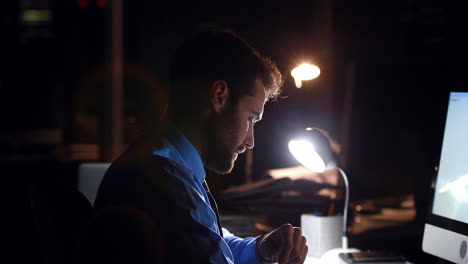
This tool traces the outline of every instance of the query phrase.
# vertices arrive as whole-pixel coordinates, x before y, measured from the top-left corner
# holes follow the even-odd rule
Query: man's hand
[[[259,238],[257,242],[257,247],[260,255],[265,259],[267,259],[272,262],[277,262],[280,264],[302,264],[305,260],[308,249],[305,238],[302,234],[302,230],[298,227],[294,227],[290,224],[286,224]]]

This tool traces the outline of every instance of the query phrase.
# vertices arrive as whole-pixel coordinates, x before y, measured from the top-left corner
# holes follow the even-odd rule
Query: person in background
[[[251,44],[229,29],[215,29],[211,28],[198,31],[186,39],[177,50],[170,71],[169,112],[164,120],[158,121],[125,150],[112,164],[106,173],[99,188],[95,204],[96,213],[87,232],[88,237],[80,257],[82,262],[119,263],[277,263],[304,263],[308,249],[300,228],[285,224],[271,232],[257,237],[240,238],[221,227],[216,205],[205,180],[205,169],[225,175],[232,171],[237,156],[254,146],[254,124],[262,119],[265,102],[278,98],[283,84],[281,73],[271,60],[261,55]]]

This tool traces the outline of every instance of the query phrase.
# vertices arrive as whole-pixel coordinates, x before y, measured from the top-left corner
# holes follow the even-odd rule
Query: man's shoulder
[[[106,174],[112,174],[118,172],[119,174],[132,172],[132,174],[149,173],[162,173],[171,175],[176,174],[186,174],[190,172],[186,168],[169,158],[151,153],[148,153],[140,155],[132,153],[123,155],[113,162],[111,164]]]
[[[154,201],[159,201],[154,197],[169,197],[175,189],[184,189],[184,183],[180,181],[178,175],[186,172],[175,162],[165,157],[153,155],[149,156],[139,160],[133,161],[126,160],[124,156],[114,161],[106,172],[99,188],[97,200],[98,204],[105,207],[116,204],[137,203],[145,203],[146,199]],[[135,199],[139,200],[146,197],[143,201],[136,201]]]
[[[106,185],[110,184],[114,186],[118,185],[122,188],[126,188],[125,185],[141,184],[145,184],[144,182],[150,181],[155,182],[162,182],[164,178],[170,177],[171,172],[178,170],[177,164],[167,158],[150,154],[144,156],[138,159],[124,154],[114,161],[111,164],[104,176],[102,185]]]

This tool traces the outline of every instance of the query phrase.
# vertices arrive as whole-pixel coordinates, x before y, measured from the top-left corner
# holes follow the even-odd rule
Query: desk
[[[305,261],[304,264],[326,264],[322,259],[318,258],[311,257],[307,256]]]
[[[348,234],[349,243],[350,247],[362,250],[377,249],[395,250],[405,256],[409,261],[417,263],[432,263],[424,260],[433,258],[422,252],[421,245],[423,226],[414,222],[416,213],[412,196],[399,196],[397,197],[385,197],[381,199],[377,199],[361,201],[350,204],[350,214]],[[247,236],[254,236],[264,233],[270,232],[284,222],[288,222],[296,226],[300,226],[300,214],[296,212],[289,214],[272,214],[268,215],[260,213],[256,214],[250,214],[236,212],[232,213],[227,212],[221,215],[220,219],[223,226],[228,228],[233,233],[242,237]],[[308,257],[305,262],[307,264],[332,264],[336,263],[341,264],[338,258],[333,258],[337,261],[326,260],[319,258]],[[355,209],[359,204],[360,210]]]
[[[422,244],[423,224],[415,222],[416,216],[416,210],[412,195],[398,196],[385,197],[351,203],[350,207],[351,211],[351,215],[348,232],[349,244],[362,250],[377,250],[382,249],[395,251],[401,254],[409,261],[417,263],[434,263],[428,261],[421,248]]]
[[[304,264],[343,264],[343,262],[338,259],[334,260],[329,260],[331,259],[325,260],[318,258],[310,257],[306,257]],[[406,264],[413,264],[413,263],[406,261]]]
[[[416,212],[414,208],[405,208],[401,209],[389,208],[382,208],[380,213],[376,214],[358,214],[354,217],[353,222],[348,231],[353,234],[356,235],[373,230],[392,227],[400,226],[403,224],[409,223],[414,220],[416,216]]]

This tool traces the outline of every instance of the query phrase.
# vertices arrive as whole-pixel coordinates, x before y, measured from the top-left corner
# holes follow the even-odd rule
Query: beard
[[[205,152],[206,154],[205,167],[214,172],[220,174],[227,174],[232,172],[237,156],[236,150],[239,149],[234,131],[235,125],[237,123],[233,116],[228,113],[215,117],[208,122],[207,130],[205,134],[207,137],[205,138],[206,146]]]
[[[234,167],[235,161],[237,159],[237,155],[232,153],[226,152],[221,152],[219,150],[217,155],[213,155],[207,156],[207,160],[205,164],[205,167],[210,170],[216,173],[221,174],[227,174],[231,173]]]

